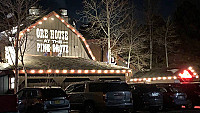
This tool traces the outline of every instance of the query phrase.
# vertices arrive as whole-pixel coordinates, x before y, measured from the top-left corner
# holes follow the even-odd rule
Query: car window
[[[38,96],[37,90],[27,90],[26,93],[26,97],[29,98],[33,98]]]
[[[128,85],[129,84],[123,83],[106,83],[106,89],[108,92],[117,91],[130,91]]]
[[[74,88],[74,85],[71,85],[67,87],[65,91],[67,92],[71,92]]]
[[[84,92],[85,86],[85,84],[77,84],[73,87],[75,88],[70,92]]]
[[[172,87],[169,89],[173,92],[182,92],[182,90],[178,88]]]
[[[89,86],[89,91],[92,92],[106,92],[106,91],[105,87],[103,83],[90,83]]]
[[[161,92],[165,93],[166,92],[168,91],[164,88],[162,87],[160,88],[159,88]]]
[[[48,88],[50,89],[46,88],[48,89],[42,89],[41,91],[44,98],[48,98],[61,97],[66,97],[66,93],[64,92],[65,91],[60,88]]]
[[[102,92],[106,93],[106,92],[121,91],[130,91],[129,88],[128,84],[124,83],[90,83],[89,87],[89,91],[92,92]]]

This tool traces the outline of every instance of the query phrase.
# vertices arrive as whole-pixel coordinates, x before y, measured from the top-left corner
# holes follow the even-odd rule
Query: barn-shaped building
[[[92,52],[84,37],[77,31],[77,29],[68,23],[68,18],[60,15],[54,11],[40,19],[33,24],[26,28],[20,32],[20,39],[27,39],[24,60],[25,67],[28,74],[28,87],[45,86],[57,86],[66,87],[69,83],[74,82],[88,80],[103,80],[108,79],[127,80],[125,79],[131,71],[124,67],[110,65],[101,62],[95,61],[95,57]],[[25,72],[21,64],[19,64],[20,68],[19,69],[19,83],[21,88],[24,87],[25,76]]]

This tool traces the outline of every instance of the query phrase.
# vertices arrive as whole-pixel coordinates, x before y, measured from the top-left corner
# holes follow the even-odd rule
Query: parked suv
[[[69,101],[65,92],[60,88],[25,88],[21,90],[17,93],[18,103],[18,111],[21,113],[41,113],[48,112],[52,113],[56,112],[63,113],[69,113],[70,111],[70,106]]]
[[[187,102],[186,108],[192,109],[193,108],[195,107],[193,106],[200,106],[200,83],[198,82],[186,82],[188,83],[174,84],[172,85],[174,86],[181,89],[181,90],[187,94],[188,104]]]
[[[164,108],[174,108],[178,109],[182,107],[183,106],[187,105],[187,97],[186,93],[185,93],[180,89],[170,85],[163,85],[161,84],[157,86],[163,93],[163,96]]]
[[[80,82],[72,84],[67,87],[65,91],[66,91],[67,95],[69,95],[69,98],[71,106],[72,109],[79,110],[83,111],[87,113],[93,113],[97,111],[116,110],[127,111],[131,111],[132,109],[132,96],[128,86],[125,82],[119,81],[87,81],[83,82]]]
[[[130,89],[131,89],[133,100],[134,104],[133,102],[133,108],[136,110],[148,110],[153,113],[158,112],[156,111],[162,110],[163,104],[163,97],[162,92],[155,86],[157,85],[149,84],[129,84]]]

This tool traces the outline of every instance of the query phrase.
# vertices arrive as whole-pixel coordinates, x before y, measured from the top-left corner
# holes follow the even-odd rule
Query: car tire
[[[84,107],[84,112],[87,113],[95,113],[95,111],[94,104],[89,102],[90,103],[86,103]]]

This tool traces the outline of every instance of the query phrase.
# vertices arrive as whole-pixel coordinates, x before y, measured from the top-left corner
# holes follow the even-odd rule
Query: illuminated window
[[[11,79],[11,89],[14,89],[15,83],[15,78],[13,76]]]

